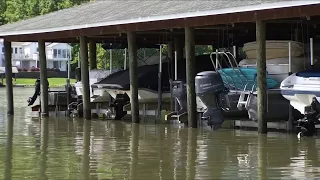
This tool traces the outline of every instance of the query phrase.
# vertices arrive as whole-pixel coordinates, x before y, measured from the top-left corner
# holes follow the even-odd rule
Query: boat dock
[[[296,67],[307,68],[314,65],[316,57],[319,53],[314,46],[319,43],[320,3],[313,1],[252,1],[248,4],[238,1],[229,0],[219,4],[215,1],[188,1],[178,3],[174,1],[157,2],[140,1],[135,4],[135,9],[142,12],[133,11],[129,13],[123,10],[132,8],[131,2],[123,2],[116,6],[110,2],[104,1],[91,2],[90,6],[78,6],[72,8],[73,14],[67,9],[58,12],[6,25],[0,27],[0,38],[4,38],[4,48],[5,72],[7,96],[7,115],[14,116],[14,109],[12,76],[12,42],[29,41],[38,42],[39,50],[40,73],[39,92],[40,103],[33,108],[45,119],[54,108],[50,105],[47,78],[45,44],[47,42],[66,42],[79,44],[79,65],[77,69],[77,82],[81,82],[79,89],[80,95],[73,98],[69,83],[66,87],[66,105],[61,105],[70,113],[71,109],[79,112],[84,119],[89,120],[101,114],[118,119],[130,115],[131,123],[140,123],[141,116],[152,115],[159,119],[183,117],[185,125],[191,128],[198,128],[198,120],[207,122],[213,128],[221,125],[229,112],[230,107],[240,111],[249,111],[249,117],[256,121],[235,121],[233,126],[242,127],[256,127],[259,133],[263,134],[268,132],[268,128],[292,130],[294,125],[294,109],[290,108],[289,101],[281,96],[271,99],[268,93],[270,89],[281,84],[275,79],[288,76],[294,72]],[[89,72],[97,68],[97,44],[107,44],[106,50],[125,49],[124,68],[119,72],[113,73],[110,69],[110,74],[126,74],[126,84],[116,86],[110,83],[100,84],[95,82],[97,86],[93,88]],[[159,48],[159,64],[147,67],[158,70],[143,74],[143,67],[138,65],[138,49],[153,47]],[[197,62],[198,56],[196,50],[197,45],[206,46],[212,51],[203,62]],[[284,113],[281,108],[286,109],[289,118],[284,122],[269,122],[269,116]],[[109,94],[105,104],[93,101],[97,89],[101,91],[100,97],[104,93]],[[285,58],[285,65],[279,71],[283,71],[286,75],[276,76],[269,71],[279,68],[281,58]],[[296,64],[301,56],[305,59],[304,65]],[[149,79],[156,86],[142,84]],[[269,113],[271,108],[279,110],[278,114]],[[244,92],[230,95],[231,90]],[[250,99],[254,99],[254,107],[250,107]],[[167,55],[168,62],[164,62],[163,54]],[[226,81],[233,81],[233,85],[227,86]],[[230,102],[229,98],[237,99],[236,103]],[[255,69],[244,68],[253,64]],[[248,60],[243,64],[238,64],[242,60]],[[248,81],[239,85],[243,79]],[[205,60],[210,66],[203,65]],[[246,56],[241,56],[242,52],[246,52]],[[273,60],[278,58],[276,66]],[[253,58],[255,63],[249,64]],[[230,71],[238,76],[231,75]],[[113,79],[114,84],[119,82]],[[158,7],[166,9],[161,11]],[[147,98],[152,100],[144,102]],[[79,18],[80,13],[84,18]],[[276,48],[277,53],[272,52]]]

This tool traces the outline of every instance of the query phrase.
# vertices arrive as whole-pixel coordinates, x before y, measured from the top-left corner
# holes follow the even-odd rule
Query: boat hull
[[[295,73],[290,76],[287,78],[282,82],[280,87],[282,96],[289,101],[292,106],[302,114],[304,114],[305,110],[305,107],[310,105],[312,101],[312,98],[316,97],[319,102],[320,102],[320,76],[310,77],[313,74],[305,74],[307,73],[305,70],[304,74],[299,73]]]
[[[106,90],[102,89],[92,89],[91,85],[89,90],[90,92],[90,98],[91,102],[107,102],[111,101],[111,97],[109,93]],[[80,82],[78,82],[74,84],[76,90],[76,94],[78,95],[82,95],[82,83]],[[90,84],[92,84],[95,82],[90,82]]]
[[[289,102],[283,97],[282,97],[280,89],[271,89],[273,90],[268,90],[267,97],[267,118],[266,116],[267,121],[287,121],[289,118]],[[257,94],[253,93],[251,97],[246,110],[244,110],[240,111],[237,107],[237,103],[240,96],[241,91],[231,91],[229,94],[229,99],[233,99],[233,101],[230,101],[231,106],[230,107],[231,112],[239,114],[245,112],[246,116],[247,117],[251,120],[256,121],[257,119]],[[230,113],[226,115],[228,116],[226,117],[233,117],[231,113]]]

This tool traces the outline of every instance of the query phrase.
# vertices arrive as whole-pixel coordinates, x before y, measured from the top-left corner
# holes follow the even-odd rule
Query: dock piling
[[[11,42],[4,40],[5,59],[5,68],[6,84],[7,102],[7,113],[8,115],[12,115],[14,114],[14,110],[13,93],[12,74],[12,60],[11,62],[12,56],[12,49]]]
[[[196,103],[195,82],[195,41],[194,28],[190,27],[186,27],[185,30],[185,37],[186,57],[186,69],[187,89],[187,105],[188,119],[188,123],[189,127],[196,128],[197,128],[197,118]]]
[[[83,118],[90,121],[91,117],[90,96],[89,77],[89,73],[88,54],[88,49],[87,38],[83,36],[81,36],[80,39],[80,47],[81,73],[82,92],[83,106]]]
[[[97,62],[96,47],[96,42],[92,40],[89,43],[89,54],[90,66],[90,70],[92,70],[97,68]]]
[[[129,55],[129,68],[130,80],[131,100],[131,110],[132,122],[135,123],[139,123],[139,112],[138,93],[138,88],[137,69],[137,51],[136,36],[135,32],[133,32],[129,31],[128,33],[127,31],[127,36]]]
[[[49,116],[48,101],[48,88],[47,69],[47,62],[46,58],[45,41],[43,40],[39,40],[38,43],[39,54],[40,68],[40,87],[41,109],[41,115],[42,117],[46,117]]]
[[[258,89],[257,93],[258,113],[258,132],[259,134],[263,134],[267,133],[267,118],[266,120],[267,114],[267,94],[266,73],[266,39],[265,26],[265,22],[257,19],[256,24],[256,30],[257,52],[257,62],[258,76],[257,74],[258,84],[257,89]]]

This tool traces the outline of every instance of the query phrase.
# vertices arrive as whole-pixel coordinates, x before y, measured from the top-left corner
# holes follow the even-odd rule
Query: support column
[[[40,87],[41,109],[41,115],[42,117],[46,117],[49,115],[48,104],[48,88],[47,69],[47,64],[45,48],[45,41],[43,40],[39,40],[38,43],[39,54],[40,68]]]
[[[90,70],[96,69],[97,67],[97,62],[96,47],[96,42],[94,41],[90,41],[89,44],[89,54],[90,58],[89,56],[90,64]]]
[[[12,55],[11,42],[7,41],[4,41],[5,59],[5,69],[6,83],[7,101],[7,114],[9,115],[13,115],[14,113],[13,93],[12,75]]]
[[[186,69],[187,89],[187,105],[188,119],[188,123],[189,127],[196,128],[197,128],[197,118],[196,103],[195,82],[195,43],[194,28],[189,27],[185,27],[185,33],[186,63]]]
[[[139,123],[139,112],[138,93],[138,88],[137,69],[137,53],[136,36],[135,32],[128,32],[127,35],[128,46],[129,54],[129,68],[130,80],[131,100],[131,108],[132,122],[135,123]]]
[[[80,51],[81,69],[81,76],[82,90],[83,108],[83,118],[90,121],[91,117],[90,96],[89,78],[88,51],[87,38],[83,36],[81,36],[80,39]]]
[[[258,133],[261,134],[267,133],[267,118],[266,120],[267,112],[267,94],[266,73],[266,41],[265,26],[265,22],[261,21],[262,20],[257,20],[256,23],[256,31],[257,51],[257,57],[258,83],[257,101],[258,105]]]

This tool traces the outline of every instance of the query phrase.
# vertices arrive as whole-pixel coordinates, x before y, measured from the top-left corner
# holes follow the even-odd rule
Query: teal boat
[[[231,90],[256,90],[257,76],[257,70],[258,69],[254,68],[238,67],[240,68],[225,68],[218,70],[226,87],[227,87]],[[270,89],[277,87],[279,84],[279,82],[269,77],[268,78],[268,73],[266,81],[267,83],[267,88]]]

